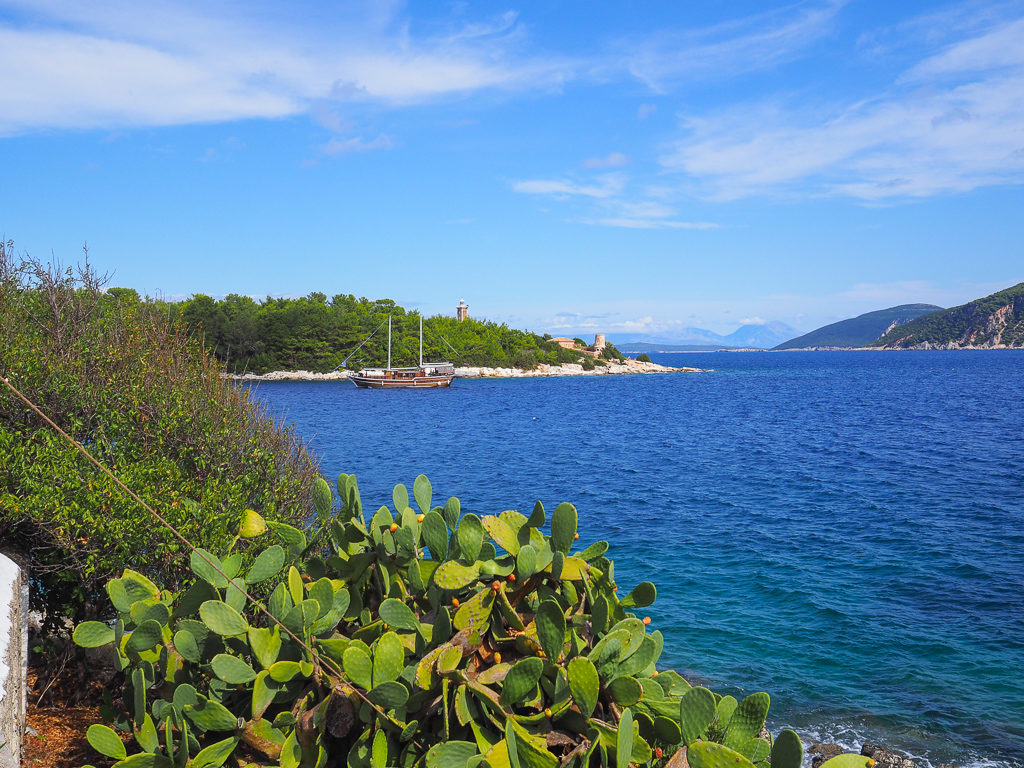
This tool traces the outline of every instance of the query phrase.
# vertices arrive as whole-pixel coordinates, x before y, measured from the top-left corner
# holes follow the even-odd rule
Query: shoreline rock
[[[456,378],[525,378],[571,376],[600,376],[609,375],[706,372],[710,370],[692,367],[673,367],[627,359],[624,363],[610,362],[604,366],[597,366],[591,370],[585,370],[581,364],[565,364],[557,366],[542,364],[531,370],[508,368],[470,367],[456,367]],[[264,374],[224,374],[229,378],[238,381],[340,381],[349,379],[350,371],[338,371],[323,373],[299,370],[297,371],[275,371]]]
[[[902,753],[884,746],[877,745],[870,743],[864,743],[859,754],[875,761],[875,768],[920,768],[920,764],[910,757]],[[818,768],[829,759],[844,754],[853,754],[837,743],[823,743],[815,742],[805,746],[805,754],[811,757],[811,768]],[[941,764],[937,768],[959,768],[950,764]]]

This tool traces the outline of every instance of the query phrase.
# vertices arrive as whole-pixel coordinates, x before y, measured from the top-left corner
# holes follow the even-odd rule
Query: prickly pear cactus
[[[754,694],[733,709],[704,688],[693,688],[675,672],[656,670],[664,638],[630,610],[650,605],[657,595],[653,584],[642,582],[620,600],[606,541],[577,550],[579,514],[571,504],[559,504],[549,522],[540,502],[528,517],[512,510],[482,517],[462,511],[457,498],[435,508],[432,486],[421,474],[409,489],[396,485],[391,503],[366,518],[354,475],[339,476],[336,497],[327,482],[315,484],[311,529],[303,531],[245,510],[232,550],[220,556],[199,549],[191,556],[192,585],[178,593],[167,592],[131,569],[107,585],[117,619],[113,623],[87,622],[74,629],[74,641],[85,647],[109,646],[126,680],[120,708],[106,707],[109,724],[89,728],[88,743],[121,768],[207,768],[248,763],[315,768],[333,764],[356,768],[621,768],[643,765],[662,767],[688,744],[694,768],[717,768],[721,755],[763,765],[770,748],[756,737],[767,712],[767,694]],[[699,741],[717,733],[740,752]],[[792,755],[777,746],[781,768],[793,768]],[[135,737],[127,748],[118,731]]]

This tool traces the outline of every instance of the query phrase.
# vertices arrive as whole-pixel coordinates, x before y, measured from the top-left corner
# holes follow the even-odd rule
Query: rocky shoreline
[[[905,755],[883,746],[865,743],[859,754],[874,761],[873,768],[921,768],[920,764]],[[846,752],[842,746],[834,743],[816,743],[806,746],[805,753],[811,757],[811,768],[817,768],[830,759]],[[958,768],[950,764],[941,764],[935,768]]]
[[[547,365],[543,364],[529,370],[510,368],[470,367],[456,367],[457,378],[524,378],[570,376],[598,376],[609,375],[707,372],[709,370],[692,367],[672,367],[626,358],[625,362],[613,362],[587,370],[580,364]],[[264,374],[225,374],[230,378],[239,381],[337,381],[349,379],[351,371],[338,371],[323,373],[299,370],[297,371],[275,371]]]

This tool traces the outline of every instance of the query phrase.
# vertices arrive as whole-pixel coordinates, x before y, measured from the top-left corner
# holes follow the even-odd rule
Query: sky
[[[76,263],[87,245],[91,263],[117,284],[154,296],[352,294],[394,300],[427,313],[450,312],[465,298],[472,315],[554,334],[625,333],[670,339],[687,326],[729,333],[744,323],[785,322],[802,332],[836,320],[901,303],[960,304],[1024,280],[1024,2],[716,1],[613,3],[578,0],[502,3],[426,2],[73,2],[69,0],[0,0],[0,235],[34,257]]]

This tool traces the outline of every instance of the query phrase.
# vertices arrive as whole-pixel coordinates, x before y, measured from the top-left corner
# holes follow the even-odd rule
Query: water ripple
[[[1021,765],[1024,731],[1024,569],[1024,352],[937,352],[889,354],[813,353],[687,355],[684,364],[715,368],[714,374],[586,379],[460,381],[448,392],[359,391],[347,383],[279,383],[258,385],[257,395],[295,424],[321,457],[326,475],[355,471],[368,506],[389,501],[391,486],[426,472],[439,496],[459,495],[465,510],[486,513],[570,500],[580,509],[584,541],[611,540],[618,581],[627,585],[650,577],[659,587],[659,600],[648,611],[667,638],[663,662],[727,691],[771,690],[773,722],[857,746],[866,739],[892,744],[934,763]]]

